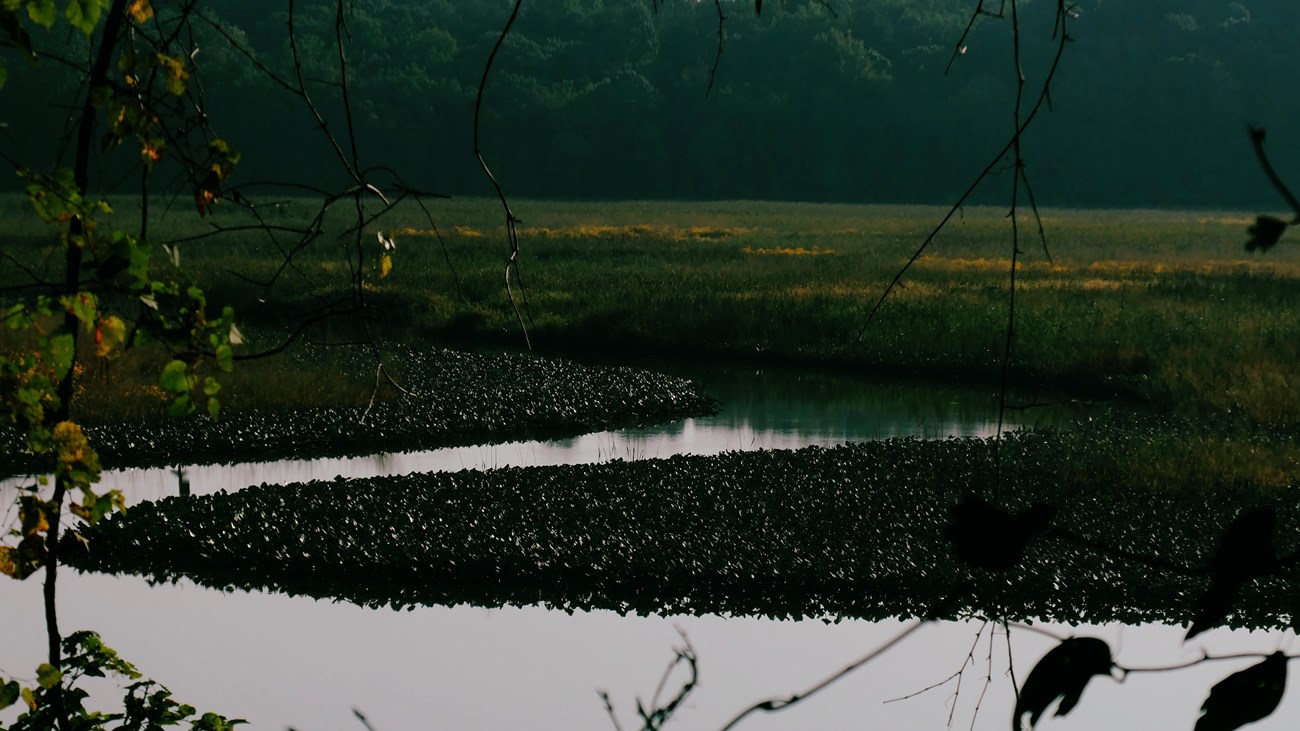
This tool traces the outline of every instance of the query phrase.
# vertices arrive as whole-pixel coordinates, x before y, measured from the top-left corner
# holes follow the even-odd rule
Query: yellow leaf
[[[20,507],[19,512],[23,535],[31,535],[46,532],[50,529],[49,517],[46,511],[46,504],[36,496],[26,496],[20,499]]]
[[[133,0],[128,9],[130,13],[138,24],[143,24],[153,17],[154,13],[153,9],[149,0]]]
[[[18,569],[15,557],[17,550],[8,546],[0,546],[0,572],[11,577],[17,578]]]
[[[30,688],[23,687],[21,691],[21,696],[23,700],[27,705],[31,711],[35,711],[38,708],[32,692]]]
[[[392,258],[388,255],[384,255],[381,257],[380,276],[382,278],[388,276],[392,269]]]
[[[124,321],[116,314],[102,319],[97,329],[95,339],[97,356],[106,357],[125,342],[126,334],[126,327]]]
[[[141,158],[149,169],[152,170],[154,164],[162,157],[164,147],[151,141],[142,143],[140,152]]]
[[[175,57],[159,53],[156,57],[159,66],[162,70],[165,84],[167,89],[172,95],[181,96],[185,91],[186,85],[190,74],[184,69],[185,57]]]

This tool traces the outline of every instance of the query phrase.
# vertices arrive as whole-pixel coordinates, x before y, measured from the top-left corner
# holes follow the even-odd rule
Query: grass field
[[[776,361],[948,377],[996,378],[1007,326],[1010,222],[1001,209],[971,208],[952,220],[895,290],[859,342],[868,311],[901,266],[944,214],[943,208],[743,202],[705,203],[667,202],[571,203],[519,201],[522,272],[533,343],[540,351],[595,350]],[[1300,254],[1286,243],[1265,254],[1248,254],[1243,247],[1251,217],[1241,212],[1044,211],[1048,257],[1031,219],[1023,218],[1013,373],[1019,386],[1128,394],[1188,415],[1238,418],[1272,427],[1300,426],[1300,394],[1290,383],[1300,366]],[[380,229],[397,243],[390,276],[371,276],[366,292],[382,336],[411,345],[444,340],[523,345],[502,281],[508,249],[501,210],[492,200],[455,200],[431,204],[432,222],[415,206],[399,208],[364,233],[368,269],[377,269]],[[324,218],[323,234],[275,278],[293,238],[238,231],[179,243],[182,265],[216,303],[233,303],[245,334],[264,343],[326,298],[347,293],[353,261],[345,256],[347,210]],[[15,197],[0,204],[2,220],[15,221],[6,251],[38,272],[57,259],[57,239],[25,218]],[[302,393],[277,387],[234,402],[283,406],[367,397],[367,383],[303,379]],[[212,230],[189,210],[163,211],[150,224],[156,240],[182,239]],[[289,200],[262,210],[276,224],[304,225],[314,212],[306,202]],[[252,219],[228,207],[210,219],[223,226],[246,226]],[[251,390],[281,367],[257,365],[246,382]],[[338,324],[317,330],[320,339],[348,337],[351,330]],[[133,225],[129,203],[119,206],[120,225]],[[5,283],[20,275],[11,267]]]

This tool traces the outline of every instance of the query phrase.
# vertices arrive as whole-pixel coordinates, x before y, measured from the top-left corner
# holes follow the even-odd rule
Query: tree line
[[[512,194],[544,198],[754,199],[867,202],[948,202],[1005,136],[1014,75],[999,18],[983,16],[957,47],[972,8],[951,0],[842,0],[772,3],[758,16],[747,1],[652,3],[627,0],[571,0],[559,4],[525,5],[501,52],[487,92],[481,136],[496,173]],[[1286,129],[1300,111],[1285,78],[1300,6],[1287,2],[1198,0],[1153,4],[1087,0],[1076,4],[1069,59],[1038,133],[1025,144],[1041,204],[1078,206],[1258,207],[1275,199],[1254,165],[1245,128],[1266,125],[1280,167],[1300,157],[1300,133]],[[484,63],[512,6],[507,1],[375,0],[350,7],[348,72],[357,131],[371,164],[399,164],[426,189],[461,195],[490,194],[471,152],[473,109]],[[325,179],[338,174],[323,143],[302,144],[316,123],[249,63],[248,56],[284,73],[291,71],[284,8],[215,0],[201,10],[216,25],[197,40],[205,73],[208,110],[247,160],[241,179]],[[306,77],[322,90],[322,112],[341,129],[342,108],[333,93],[340,72],[334,41],[335,4],[326,0],[302,0],[295,13]],[[66,111],[9,108],[4,144],[29,152],[49,148],[47,133]],[[76,83],[54,63],[13,82],[29,85],[27,99],[57,98],[47,90]],[[1051,28],[1034,28],[1030,17],[1024,33],[1026,55],[1051,53]],[[1002,194],[994,182],[977,201],[997,202]]]

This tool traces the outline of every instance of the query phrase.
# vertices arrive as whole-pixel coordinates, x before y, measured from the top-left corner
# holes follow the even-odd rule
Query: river
[[[751,703],[800,691],[900,634],[904,623],[776,621],[743,617],[635,617],[600,611],[570,614],[538,608],[423,607],[408,611],[377,610],[278,594],[214,591],[185,582],[151,587],[144,579],[66,572],[60,578],[61,623],[66,632],[88,626],[187,704],[250,720],[252,729],[365,730],[351,709],[359,709],[376,731],[411,729],[614,729],[596,690],[608,690],[624,730],[642,727],[635,714],[637,696],[648,702],[684,633],[699,657],[700,683],[667,729],[716,730]],[[110,475],[105,483],[125,488],[133,502],[177,493],[181,473],[195,494],[261,483],[421,471],[663,457],[674,453],[794,447],[910,435],[930,438],[992,434],[996,428],[996,392],[987,388],[948,388],[771,370],[703,373],[700,379],[725,404],[720,414],[659,428],[604,433],[554,442],[532,442],[352,459],[130,471]],[[1035,631],[1013,627],[1011,639],[978,623],[930,623],[825,692],[785,711],[748,717],[741,729],[1006,729],[1015,701],[1006,652],[1019,682],[1055,641]],[[1238,659],[1171,673],[1133,674],[1124,683],[1096,677],[1074,713],[1039,724],[1053,729],[1134,729],[1191,728],[1210,685],[1252,661]],[[1182,646],[1183,627],[1041,627],[1055,635],[1082,634],[1106,638],[1126,666],[1164,665],[1210,653],[1288,650],[1292,634],[1211,631]],[[0,648],[0,671],[28,678],[44,652],[39,583],[0,583],[9,636]],[[1017,412],[1007,428],[1088,418],[1089,406],[1072,404]],[[1289,728],[1300,715],[1300,704],[1289,696],[1275,715],[1251,728]],[[896,702],[944,680],[969,661],[963,678]],[[669,680],[667,696],[682,676]]]

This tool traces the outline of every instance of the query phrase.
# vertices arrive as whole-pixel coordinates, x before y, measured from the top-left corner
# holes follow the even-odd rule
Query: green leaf
[[[190,384],[187,372],[187,366],[183,361],[174,360],[165,365],[159,380],[159,386],[167,392],[181,394],[187,393],[190,389]]]
[[[7,66],[0,60],[0,88],[3,88],[7,80],[8,73],[7,70]]]
[[[48,663],[43,663],[37,669],[37,674],[38,684],[43,688],[48,689],[52,688],[60,682],[62,678],[62,672]]]
[[[93,329],[97,318],[98,304],[94,295],[86,292],[78,292],[77,294],[65,296],[59,299],[68,313],[73,314],[88,332]]]
[[[233,350],[231,346],[223,344],[217,347],[215,352],[217,363],[224,371],[229,372],[233,371]]]
[[[195,407],[188,393],[182,393],[175,398],[168,409],[168,415],[174,417],[187,416],[195,411]]]
[[[75,352],[75,343],[73,334],[66,334],[57,335],[49,339],[48,352],[50,363],[55,372],[56,379],[62,379],[71,369]]]
[[[28,14],[32,21],[37,23],[48,29],[52,28],[58,17],[57,8],[54,0],[29,0],[27,6]]]
[[[214,378],[210,376],[205,377],[203,388],[205,395],[210,396],[216,396],[220,391],[221,387],[219,382]]]
[[[10,681],[0,687],[0,709],[6,708],[16,702],[20,696],[20,688],[16,681]]]
[[[219,419],[220,411],[220,403],[218,399],[214,397],[209,397],[207,401],[207,408],[209,415],[214,421]]]
[[[72,26],[80,30],[88,37],[92,34],[99,21],[103,8],[103,0],[69,0],[64,13],[65,17]]]

